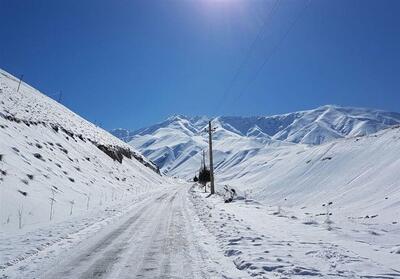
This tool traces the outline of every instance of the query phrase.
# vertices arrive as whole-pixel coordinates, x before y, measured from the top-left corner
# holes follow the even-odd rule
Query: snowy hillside
[[[213,125],[218,128],[215,140],[217,146],[223,146],[223,150],[216,149],[217,157],[225,161],[232,160],[236,161],[246,159],[242,156],[249,156],[255,154],[265,146],[290,145],[294,143],[314,145],[318,145],[338,139],[372,134],[379,131],[400,123],[400,114],[369,109],[355,108],[346,108],[334,106],[324,106],[317,109],[267,117],[220,117],[213,119]],[[204,130],[207,126],[208,119],[204,117],[196,117],[190,118],[178,115],[169,118],[165,121],[149,127],[132,132],[122,129],[117,129],[111,132],[137,149],[158,165],[164,174],[186,176],[190,170],[193,174],[193,167],[199,163],[201,152],[207,145],[207,138]]]
[[[90,123],[23,82],[17,93],[18,80],[4,71],[0,71],[0,199],[0,230],[7,232],[30,230],[50,222],[55,222],[101,210],[107,206],[127,199],[138,193],[159,187],[166,180],[158,174],[155,166],[130,146]]]
[[[369,136],[338,140],[318,146],[295,145],[276,148],[265,148],[239,162],[217,160],[217,175],[218,181],[238,187],[241,191],[245,191],[250,195],[267,204],[282,205],[293,207],[305,207],[307,212],[311,208],[317,211],[321,209],[322,204],[331,201],[338,212],[345,214],[351,214],[355,217],[378,214],[396,220],[400,217],[400,182],[400,127],[396,126]],[[223,150],[223,145],[215,147]]]
[[[318,145],[311,145],[276,139],[276,134],[271,137],[266,133],[265,127],[251,130],[256,136],[246,136],[242,135],[253,126],[241,118],[225,122],[223,118],[214,119],[213,124],[218,128],[213,135],[214,159],[216,181],[219,186],[226,184],[237,188],[240,192],[268,205],[289,207],[303,213],[316,214],[321,213],[323,203],[333,202],[337,214],[343,219],[379,215],[379,221],[384,223],[399,222],[400,178],[398,170],[400,169],[400,125],[388,126],[397,123],[398,114],[362,109],[339,108],[327,106],[312,111],[290,114],[292,118],[298,117],[306,126],[315,124],[309,119],[310,124],[304,123],[306,118],[315,119],[314,114],[320,115],[318,122],[334,123],[330,127],[336,127],[334,135],[328,142],[326,133],[324,137],[325,142]],[[200,165],[203,150],[207,151],[207,134],[200,132],[206,127],[207,119],[203,118],[190,119],[179,116],[175,116],[162,123],[136,132],[129,143],[160,165],[162,172],[189,180],[193,178]],[[289,114],[284,116],[276,116],[272,118],[289,118]],[[338,123],[353,123],[340,126]],[[282,129],[278,134],[283,135]]]
[[[237,268],[245,270],[254,278],[280,277],[283,273],[286,278],[316,276],[327,278],[398,278],[400,271],[399,259],[400,251],[399,233],[400,229],[400,130],[398,114],[371,110],[340,108],[328,106],[311,111],[272,117],[280,120],[292,118],[290,123],[275,133],[269,133],[265,125],[254,126],[252,121],[245,122],[243,118],[219,118],[212,121],[217,128],[213,135],[216,187],[220,192],[225,184],[234,187],[243,198],[227,206],[219,201],[208,198],[206,193],[198,194],[194,203],[200,217],[211,231],[216,235],[227,256],[232,258]],[[207,124],[207,119],[197,117],[195,121],[181,116],[175,116],[162,123],[129,135],[131,144],[161,166],[161,172],[191,180],[199,167],[203,150],[207,150],[207,136],[202,132]],[[313,145],[302,143],[310,139],[316,140]],[[313,131],[307,134],[308,126]]]
[[[287,127],[272,135],[263,125],[257,126],[238,120],[219,118],[212,122],[219,128],[213,133],[217,191],[226,183],[238,190],[239,198],[227,204],[220,195],[209,196],[200,185],[160,176],[157,167],[129,145],[91,124],[24,83],[17,93],[18,80],[4,72],[0,72],[0,278],[307,278],[311,276],[323,278],[400,278],[400,230],[400,127],[394,126],[366,136],[355,136],[374,132],[397,122],[396,114],[352,109],[358,120],[342,129],[337,124],[333,136],[323,136],[323,143],[316,145],[292,142],[292,138],[278,139]],[[203,150],[207,148],[206,136],[203,131],[209,119],[175,116],[162,123],[136,132],[129,142],[159,164],[165,173],[191,179],[199,166]],[[345,111],[346,109],[326,107],[323,119],[329,123],[332,110]],[[119,137],[132,136],[129,132],[119,129]]]
[[[331,198],[344,192],[350,193],[348,198],[360,201],[366,197],[377,200],[385,196],[384,191],[399,191],[399,186],[394,182],[398,180],[395,168],[400,169],[399,155],[400,143],[398,139],[399,129],[395,126],[391,129],[383,129],[399,122],[400,114],[363,109],[327,106],[313,110],[271,117],[249,118],[221,117],[214,120],[213,125],[218,127],[213,136],[216,177],[218,181],[231,184],[245,190],[253,191],[258,198],[267,202],[277,202],[287,198],[289,204],[294,204],[308,202],[314,204],[322,199],[327,192]],[[200,164],[203,149],[207,152],[207,136],[203,131],[207,124],[207,118],[186,118],[182,116],[175,116],[162,123],[137,131],[128,142],[158,164],[164,173],[189,179],[193,177]],[[282,139],[289,126],[293,135],[304,134],[305,127],[311,127],[322,123],[331,129],[331,137],[325,132],[315,132],[311,138],[324,139],[324,143],[317,145],[309,145],[291,142],[295,137],[288,136]],[[287,127],[273,133],[273,125],[266,125],[279,119],[279,125]],[[338,202],[351,206],[351,202],[347,197],[337,196]],[[366,187],[367,195],[357,187]],[[365,199],[365,205],[371,204]]]
[[[263,148],[246,157],[246,151],[237,152],[242,159],[235,162],[235,157],[217,157],[220,153],[230,148],[221,142],[216,143],[217,156],[216,185],[220,188],[224,185],[229,185],[239,190],[240,195],[246,197],[244,202],[239,201],[232,207],[217,205],[226,219],[227,226],[233,218],[251,221],[250,228],[259,228],[259,235],[267,233],[269,241],[265,242],[259,238],[261,250],[254,247],[250,248],[251,242],[237,236],[240,240],[235,248],[236,260],[241,266],[246,264],[251,267],[253,273],[260,274],[258,270],[265,271],[263,264],[268,261],[268,272],[278,266],[283,269],[290,268],[295,253],[309,265],[310,272],[316,274],[314,269],[317,265],[321,271],[326,260],[326,272],[323,278],[336,278],[331,268],[341,270],[341,277],[350,278],[398,278],[400,269],[400,201],[400,127],[396,126],[368,136],[337,140],[317,146],[295,145]],[[370,268],[373,265],[362,263],[364,259],[369,259],[379,266],[389,268],[390,272],[383,273]],[[265,255],[265,247],[274,247],[278,245],[275,251]],[[220,217],[216,216],[214,228],[217,232]],[[284,261],[273,262],[271,253]],[[302,238],[301,245],[293,244]],[[204,210],[204,219],[210,214]],[[223,233],[235,230],[226,228]],[[314,255],[305,260],[304,256]],[[280,244],[275,241],[282,238]],[[227,249],[233,246],[227,243]],[[312,249],[308,245],[317,245]]]

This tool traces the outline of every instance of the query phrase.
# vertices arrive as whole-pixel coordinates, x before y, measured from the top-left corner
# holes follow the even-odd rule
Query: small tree
[[[206,183],[211,181],[210,176],[210,170],[205,167],[200,170],[198,180],[202,185],[206,185]]]
[[[193,179],[194,182],[198,182],[199,180],[196,174],[195,177]]]
[[[211,180],[210,170],[207,167],[205,161],[205,153],[203,149],[203,155],[200,167],[198,179],[198,182],[204,186],[206,193],[206,188],[207,182],[210,182]]]

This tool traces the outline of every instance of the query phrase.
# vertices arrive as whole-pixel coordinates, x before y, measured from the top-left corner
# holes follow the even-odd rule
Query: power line
[[[231,90],[236,81],[239,76],[240,73],[247,63],[258,41],[262,36],[263,32],[267,25],[271,20],[278,9],[279,4],[281,0],[275,0],[275,1],[267,16],[267,18],[260,27],[260,28],[255,38],[252,42],[243,59],[236,70],[234,75],[233,77],[228,84],[228,85],[225,89],[221,99],[220,100],[217,105],[215,111],[216,114],[222,106],[226,97]]]
[[[286,38],[299,20],[305,11],[310,5],[312,0],[307,0],[305,4],[302,9],[298,12],[294,19],[289,26],[289,27],[281,38],[273,47],[271,51],[268,56],[267,55],[263,62],[257,70],[252,78],[249,79],[249,80],[240,92],[238,96],[234,101],[235,104],[237,100],[238,100],[254,81],[255,81],[262,70],[272,57],[279,49],[282,45]]]

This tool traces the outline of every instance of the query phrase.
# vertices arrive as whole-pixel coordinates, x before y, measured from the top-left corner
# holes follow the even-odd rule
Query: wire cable
[[[297,14],[294,19],[289,26],[289,27],[281,38],[273,47],[270,53],[269,54],[264,60],[253,76],[253,77],[249,79],[249,80],[240,92],[239,94],[232,104],[235,104],[237,100],[241,98],[241,97],[244,93],[257,78],[258,76],[271,59],[274,54],[278,51],[289,34],[296,24],[298,22],[305,11],[310,5],[312,1],[313,0],[307,0],[305,4]]]
[[[215,108],[214,113],[215,114],[220,111],[225,100],[239,76],[239,75],[248,62],[253,51],[257,43],[260,39],[261,38],[265,28],[266,28],[268,24],[271,20],[278,9],[279,4],[281,0],[275,0],[275,1],[267,16],[267,18],[263,23],[260,28],[255,38],[252,42],[243,59],[237,68],[233,77],[230,81],[225,89],[221,99],[220,100]]]

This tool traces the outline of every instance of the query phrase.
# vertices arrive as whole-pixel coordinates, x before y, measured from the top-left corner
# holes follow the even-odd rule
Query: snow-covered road
[[[178,188],[153,197],[131,212],[129,217],[110,231],[101,235],[84,247],[78,247],[77,251],[71,251],[70,256],[43,276],[49,278],[156,278],[160,276],[186,278],[206,278],[204,263],[205,257],[204,253],[196,242],[192,239],[193,229],[190,225],[185,200],[185,188]]]
[[[398,226],[391,225],[380,231],[378,226],[364,229],[362,225],[345,228],[341,222],[333,223],[331,228],[327,229],[324,224],[303,222],[300,215],[282,209],[281,214],[275,214],[269,207],[252,200],[238,200],[226,205],[221,196],[209,196],[196,186],[172,180],[174,186],[166,185],[157,190],[146,192],[123,204],[115,205],[99,213],[100,217],[94,214],[84,218],[61,223],[1,239],[0,252],[6,254],[7,247],[13,247],[19,252],[11,253],[0,262],[0,278],[187,278],[308,278],[312,277],[329,278],[380,278],[391,279],[400,278],[400,269],[398,263],[398,253],[392,249],[398,242]],[[368,234],[372,228],[378,233]],[[364,245],[364,240],[368,240],[369,245]]]
[[[96,232],[87,234],[83,237],[70,236],[59,242],[46,248],[37,254],[10,267],[5,269],[2,278],[224,278],[226,273],[230,273],[229,277],[240,277],[233,263],[226,258],[223,254],[215,250],[217,245],[211,235],[207,234],[198,221],[187,197],[189,189],[187,185],[173,186],[157,192],[144,199],[122,216]],[[69,247],[62,242],[73,242]]]

